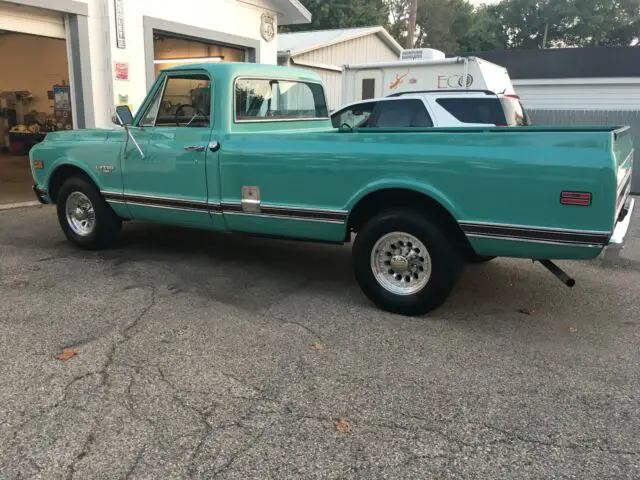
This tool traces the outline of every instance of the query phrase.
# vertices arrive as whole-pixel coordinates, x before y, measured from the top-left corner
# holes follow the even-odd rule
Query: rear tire
[[[116,243],[121,229],[122,219],[118,217],[104,199],[93,182],[84,175],[76,175],[65,180],[62,185],[57,196],[56,203],[58,220],[62,230],[69,241],[79,248],[91,250],[109,247]]]
[[[461,252],[455,247],[456,243],[447,237],[440,225],[415,212],[408,210],[390,210],[381,213],[368,221],[357,235],[353,246],[352,259],[355,276],[364,294],[381,309],[394,313],[411,316],[425,314],[441,305],[448,297],[460,274],[463,262]]]

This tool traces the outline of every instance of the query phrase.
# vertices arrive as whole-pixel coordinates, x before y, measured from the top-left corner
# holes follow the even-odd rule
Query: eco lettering
[[[455,74],[450,76],[440,75],[438,77],[438,89],[455,88],[459,88],[464,87],[464,74]],[[470,87],[473,83],[473,78],[471,74],[467,74],[466,87]]]

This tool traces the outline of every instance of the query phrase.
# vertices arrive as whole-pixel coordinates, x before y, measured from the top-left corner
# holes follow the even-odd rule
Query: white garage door
[[[0,2],[0,30],[4,30],[37,35],[55,38],[65,39],[65,33],[64,22],[62,14],[47,10],[8,4]]]

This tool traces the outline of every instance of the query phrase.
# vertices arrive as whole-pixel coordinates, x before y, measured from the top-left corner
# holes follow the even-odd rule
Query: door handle
[[[204,151],[205,149],[205,147],[201,145],[185,145],[184,148],[185,150],[190,151]]]
[[[213,152],[217,152],[220,148],[220,143],[216,141],[211,141],[208,146],[209,150]]]

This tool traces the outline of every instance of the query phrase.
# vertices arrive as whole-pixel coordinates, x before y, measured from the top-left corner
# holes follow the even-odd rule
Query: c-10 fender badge
[[[96,169],[98,172],[107,174],[111,173],[114,169],[115,168],[111,165],[98,165],[97,164]]]

